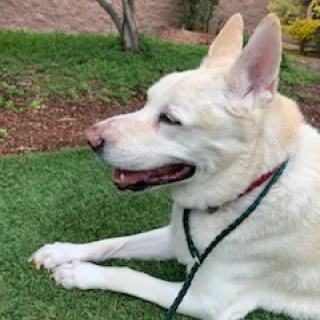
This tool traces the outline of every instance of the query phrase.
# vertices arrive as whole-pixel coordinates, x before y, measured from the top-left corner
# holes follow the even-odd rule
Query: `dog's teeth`
[[[123,181],[124,183],[125,177],[124,173],[121,173],[120,176],[120,180],[122,183]]]

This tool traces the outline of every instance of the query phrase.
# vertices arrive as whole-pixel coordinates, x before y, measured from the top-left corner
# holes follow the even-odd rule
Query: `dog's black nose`
[[[105,142],[105,140],[102,136],[101,138],[98,128],[94,126],[91,127],[85,131],[85,135],[88,143],[95,152],[98,152],[102,150],[104,146]]]

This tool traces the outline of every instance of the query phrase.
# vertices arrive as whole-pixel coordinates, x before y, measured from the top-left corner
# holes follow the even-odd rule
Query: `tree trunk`
[[[300,54],[303,55],[305,55],[305,51],[306,41],[304,40],[300,40],[299,43]]]
[[[123,43],[123,48],[125,51],[138,52],[139,50],[139,38],[135,19],[135,15],[134,0],[123,0],[123,19],[121,19],[117,13],[113,8],[112,5],[105,0],[96,0],[107,13],[109,14],[115,25]]]
[[[313,7],[316,1],[317,0],[312,0],[310,4],[308,5],[307,12],[307,18],[311,19],[313,18],[312,15]]]
[[[96,0],[105,11],[109,14],[115,25],[121,37],[122,31],[122,22],[116,11],[113,8],[107,1],[103,0]]]
[[[123,28],[122,42],[123,42],[124,51],[137,52],[139,51],[139,42],[136,38],[132,33],[132,31],[127,21],[124,21]]]
[[[136,23],[135,18],[135,9],[134,5],[133,0],[123,0],[124,19],[123,20],[123,35],[122,37],[125,51],[128,51],[135,52],[139,51],[139,40]]]

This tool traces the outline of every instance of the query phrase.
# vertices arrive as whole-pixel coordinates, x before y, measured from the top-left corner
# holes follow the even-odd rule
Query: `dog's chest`
[[[201,254],[205,249],[216,236],[228,225],[228,221],[222,217],[222,213],[221,211],[213,213],[207,211],[193,210],[190,215],[189,220],[189,227],[191,238]],[[183,264],[190,266],[194,264],[195,260],[190,254],[183,224],[183,209],[174,206],[172,218],[171,229],[172,244],[178,261]]]
[[[189,217],[189,228],[191,237],[195,245],[201,254],[206,248],[216,237],[220,233],[239,217],[243,211],[245,211],[251,200],[246,200],[238,203],[229,205],[213,213],[207,211],[193,210]],[[228,261],[233,257],[241,260],[245,258],[247,249],[257,245],[250,239],[257,231],[260,232],[265,228],[264,213],[258,208],[253,216],[248,219],[239,227],[227,236],[213,251],[210,255],[217,263],[217,260]],[[190,266],[196,261],[192,257],[189,251],[185,231],[183,225],[183,209],[174,205],[173,210],[171,228],[172,245],[178,261],[183,264]],[[260,244],[257,248],[257,252],[259,252]],[[265,247],[263,242],[262,247]]]

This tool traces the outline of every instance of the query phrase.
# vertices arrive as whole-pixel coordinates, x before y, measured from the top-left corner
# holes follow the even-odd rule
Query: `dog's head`
[[[280,25],[276,16],[272,14],[266,17],[258,26],[245,49],[242,52],[243,36],[243,22],[240,14],[236,14],[226,24],[211,46],[208,55],[198,69],[170,74],[164,77],[149,89],[147,101],[143,109],[133,113],[114,117],[97,123],[86,132],[88,141],[101,158],[115,167],[114,180],[119,189],[137,191],[156,186],[197,181],[216,174],[246,151],[246,147],[259,132],[259,123],[267,103],[272,100],[276,92],[281,53]]]

